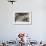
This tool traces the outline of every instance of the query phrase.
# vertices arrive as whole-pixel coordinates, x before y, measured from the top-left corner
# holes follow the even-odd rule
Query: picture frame
[[[28,11],[16,11],[15,13],[14,11],[13,17],[13,21],[12,21],[14,25],[30,25],[28,24],[32,25],[32,12]]]

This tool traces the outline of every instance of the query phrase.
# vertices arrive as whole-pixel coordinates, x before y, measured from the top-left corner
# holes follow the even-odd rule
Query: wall
[[[29,36],[33,39],[37,40],[38,41],[42,40],[46,40],[46,35],[45,37],[46,33],[46,20],[45,22],[46,18],[46,8],[45,4],[46,6],[46,1],[44,0],[17,0],[16,3],[15,2],[13,6],[10,2],[7,2],[7,0],[0,0],[0,40],[8,40],[15,39],[17,36],[18,32],[26,32],[32,36]],[[32,11],[32,25],[15,25],[12,23],[12,19],[13,17],[14,11]]]

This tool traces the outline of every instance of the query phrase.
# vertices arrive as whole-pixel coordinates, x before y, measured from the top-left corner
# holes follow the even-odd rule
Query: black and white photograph
[[[15,24],[31,24],[32,22],[32,17],[31,12],[16,12],[14,18]]]
[[[16,21],[21,22],[29,22],[29,13],[16,13],[15,16],[15,22],[18,22]]]

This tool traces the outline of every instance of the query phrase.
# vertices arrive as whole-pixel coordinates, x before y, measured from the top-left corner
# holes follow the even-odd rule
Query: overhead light
[[[17,1],[14,0],[8,0],[8,2],[11,2],[12,4]]]

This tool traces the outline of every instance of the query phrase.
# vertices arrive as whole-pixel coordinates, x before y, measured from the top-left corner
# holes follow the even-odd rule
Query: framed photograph
[[[14,23],[12,24],[32,24],[32,12],[26,12],[28,11],[24,12],[26,11],[22,12],[15,12],[13,19],[13,21]]]

